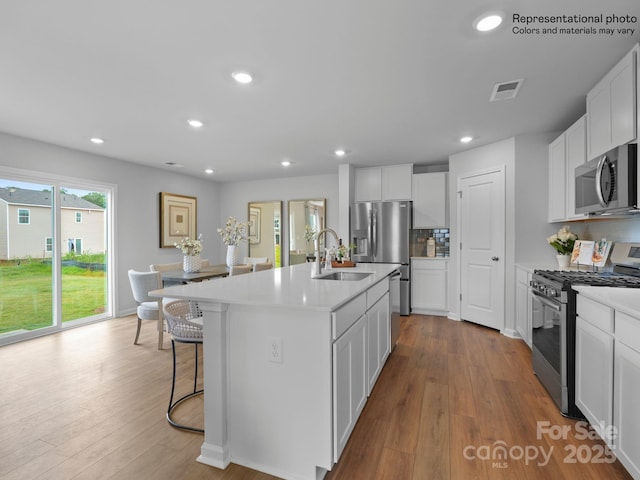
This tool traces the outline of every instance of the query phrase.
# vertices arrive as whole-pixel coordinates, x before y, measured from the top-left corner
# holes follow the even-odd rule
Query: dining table
[[[182,270],[177,270],[162,272],[162,278],[163,286],[168,286],[192,283],[219,277],[225,277],[229,275],[227,264],[217,264],[202,267],[199,272],[185,272]]]

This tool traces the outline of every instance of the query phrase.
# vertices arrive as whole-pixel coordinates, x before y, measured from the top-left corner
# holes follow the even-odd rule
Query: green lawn
[[[20,329],[31,330],[52,325],[52,282],[51,265],[38,261],[20,260],[22,261],[0,262],[0,334]],[[63,321],[67,321],[90,316],[103,312],[106,301],[106,273],[101,271],[92,271],[74,266],[62,266],[62,305]]]

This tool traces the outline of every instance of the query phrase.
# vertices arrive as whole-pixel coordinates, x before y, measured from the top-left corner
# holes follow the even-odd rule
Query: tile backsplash
[[[411,256],[427,256],[427,239],[430,237],[434,237],[436,244],[436,257],[448,257],[450,248],[449,229],[447,228],[441,228],[437,229],[417,229],[411,230],[410,239],[410,252]]]

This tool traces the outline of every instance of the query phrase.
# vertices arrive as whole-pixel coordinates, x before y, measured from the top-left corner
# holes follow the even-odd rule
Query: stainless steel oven
[[[568,366],[567,321],[567,314],[568,304],[557,299],[543,294],[534,290],[532,296],[532,325],[534,326],[532,334],[532,362],[533,370],[547,390],[563,414],[569,415],[569,381],[570,375]]]

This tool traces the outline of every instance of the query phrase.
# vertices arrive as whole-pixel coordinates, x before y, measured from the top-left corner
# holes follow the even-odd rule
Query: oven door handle
[[[536,292],[532,292],[533,294],[537,299],[539,301],[550,308],[556,311],[561,312],[563,307],[555,302],[551,301],[537,293]]]

